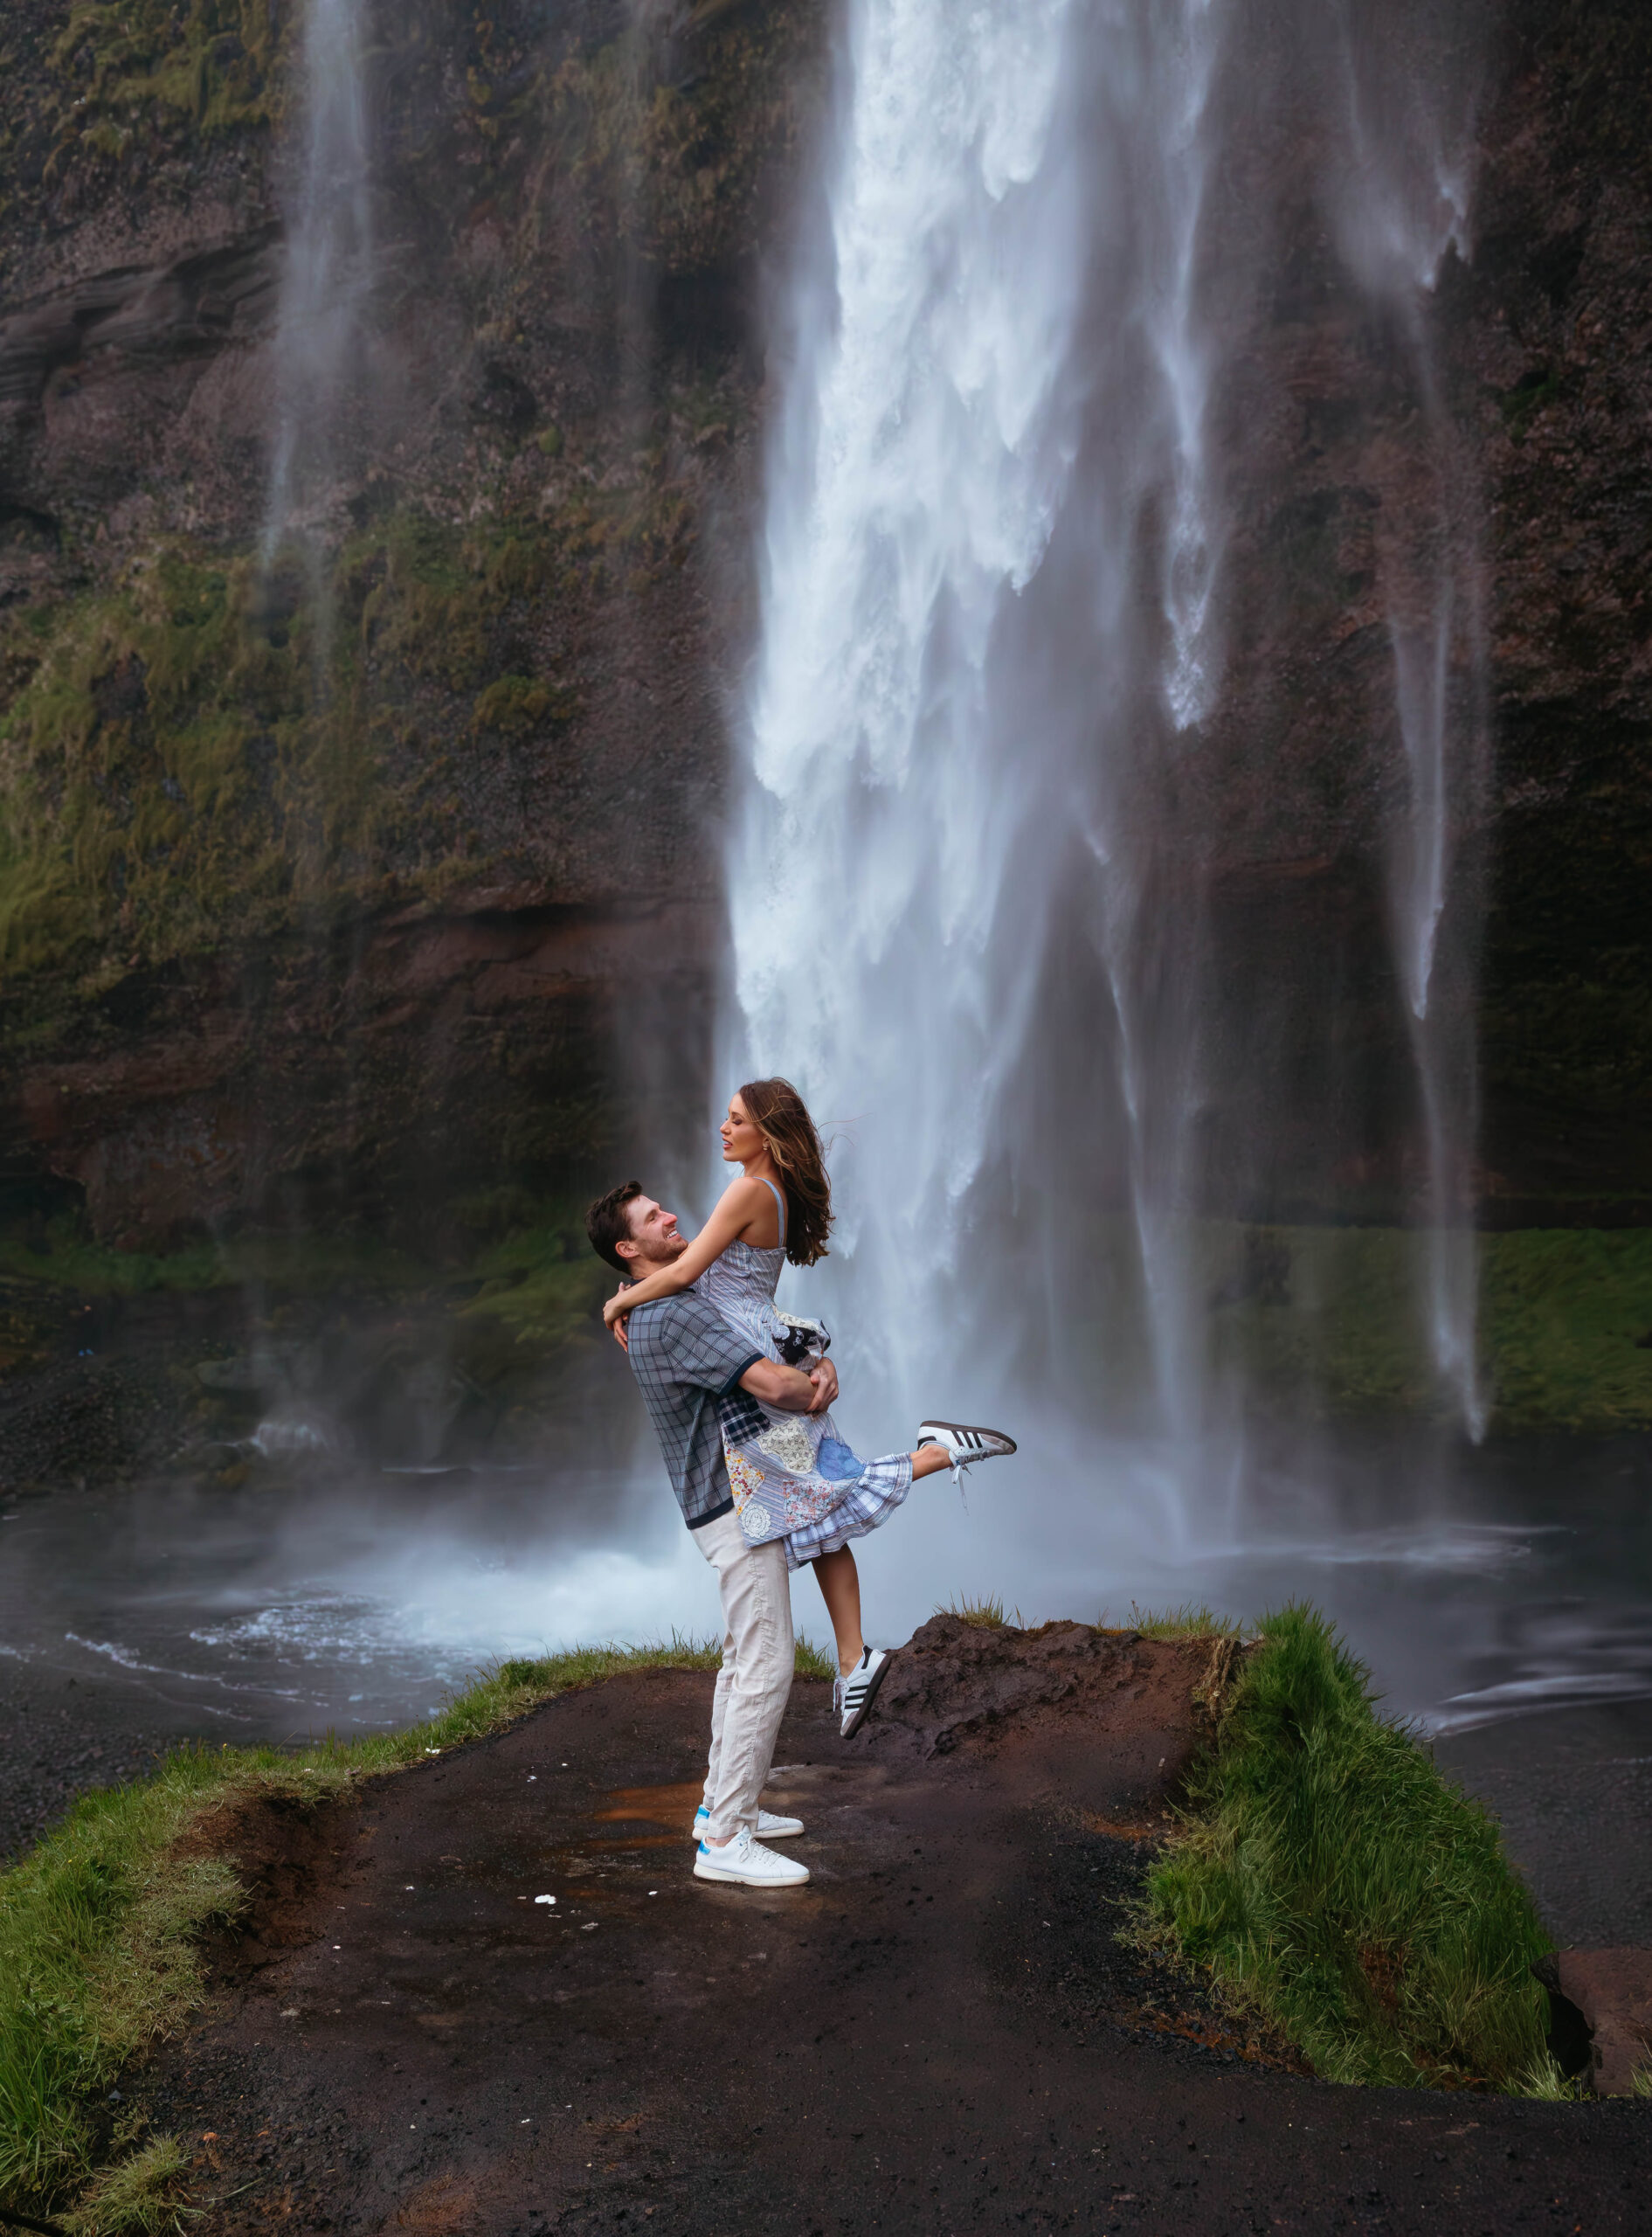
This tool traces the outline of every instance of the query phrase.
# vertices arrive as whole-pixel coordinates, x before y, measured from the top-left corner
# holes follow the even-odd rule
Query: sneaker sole
[[[858,1731],[869,1712],[878,1691],[893,1662],[893,1654],[886,1652],[884,1659],[872,1674],[863,1700],[852,1719],[845,1721],[840,1731],[840,1738],[844,1740],[853,1736]]]
[[[800,1887],[807,1884],[811,1876],[806,1867],[798,1867],[798,1876],[754,1876],[723,1868],[697,1856],[694,1867],[694,1876],[703,1880],[753,1887],[781,1888]]]

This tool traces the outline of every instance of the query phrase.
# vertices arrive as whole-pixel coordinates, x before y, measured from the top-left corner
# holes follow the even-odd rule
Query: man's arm
[[[764,1359],[757,1360],[739,1379],[739,1387],[764,1402],[786,1411],[803,1413],[817,1410],[818,1390],[814,1381],[798,1369]]]

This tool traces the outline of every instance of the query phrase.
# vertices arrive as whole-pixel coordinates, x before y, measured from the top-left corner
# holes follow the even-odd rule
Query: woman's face
[[[765,1146],[761,1131],[750,1118],[737,1093],[730,1100],[727,1116],[720,1129],[722,1144],[722,1156],[726,1161],[744,1162],[759,1155]]]

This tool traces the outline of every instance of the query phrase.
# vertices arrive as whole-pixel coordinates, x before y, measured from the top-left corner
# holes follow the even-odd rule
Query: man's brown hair
[[[642,1194],[641,1183],[634,1179],[612,1189],[591,1205],[585,1216],[588,1238],[597,1254],[622,1275],[633,1271],[615,1248],[619,1242],[634,1240],[631,1225],[629,1205]]]

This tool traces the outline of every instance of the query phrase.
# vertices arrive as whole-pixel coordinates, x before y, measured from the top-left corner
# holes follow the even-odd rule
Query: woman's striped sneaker
[[[1018,1448],[1014,1440],[1005,1434],[988,1428],[930,1420],[920,1424],[916,1450],[938,1443],[948,1453],[954,1481],[961,1486],[963,1471],[981,1460],[1013,1454]]]

